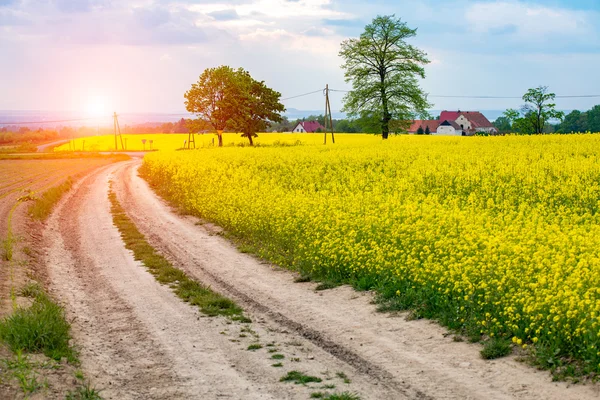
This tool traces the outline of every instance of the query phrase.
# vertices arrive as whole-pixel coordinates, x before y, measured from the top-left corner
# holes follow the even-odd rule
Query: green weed
[[[241,308],[233,301],[213,291],[208,287],[189,278],[183,271],[173,267],[169,261],[157,252],[147,241],[145,237],[128,217],[116,198],[115,194],[111,189],[109,196],[113,217],[113,221],[119,230],[127,249],[133,251],[135,259],[142,262],[148,270],[160,283],[168,285],[173,289],[175,294],[186,302],[199,307],[202,312],[209,316],[225,316],[241,322],[251,322],[249,318],[245,317]]]
[[[102,397],[100,395],[101,390],[99,390],[93,387],[88,383],[85,383],[77,388],[75,391],[69,391],[66,396],[66,400],[102,400]]]
[[[41,292],[36,295],[33,305],[28,308],[20,308],[0,322],[0,339],[6,343],[14,353],[22,350],[30,352],[41,352],[52,359],[59,360],[64,357],[71,362],[75,362],[77,358],[75,351],[69,346],[70,334],[70,324],[66,321],[63,308],[55,303],[45,293]]]
[[[68,177],[66,181],[59,185],[51,188],[46,191],[40,196],[33,201],[29,208],[29,214],[33,219],[42,221],[48,218],[54,207],[66,192],[68,192],[72,187],[74,182],[72,178]]]
[[[279,380],[282,382],[293,382],[296,384],[302,384],[304,385],[308,383],[315,382],[319,383],[322,382],[322,379],[317,377],[306,375],[298,371],[290,371],[284,376]]]
[[[480,353],[483,359],[494,359],[506,356],[511,353],[511,346],[509,341],[504,339],[498,338],[493,338],[484,343],[484,347]]]

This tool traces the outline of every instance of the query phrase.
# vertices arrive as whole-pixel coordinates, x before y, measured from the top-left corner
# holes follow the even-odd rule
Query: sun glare
[[[85,110],[86,117],[90,118],[94,118],[105,117],[109,115],[106,104],[106,98],[99,96],[90,97],[87,102]]]

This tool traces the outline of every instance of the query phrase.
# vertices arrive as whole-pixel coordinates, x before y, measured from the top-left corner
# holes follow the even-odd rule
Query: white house
[[[480,112],[476,111],[459,111],[443,111],[440,115],[440,120],[454,121],[465,133],[465,135],[473,135],[478,132],[482,132],[490,134],[497,134],[498,132],[497,128]]]
[[[324,127],[317,121],[300,121],[294,128],[291,132],[298,133],[313,133],[320,129],[322,130],[320,131],[325,131],[325,127]]]
[[[453,121],[441,120],[414,120],[411,125],[408,131],[409,133],[416,134],[423,133],[421,134],[442,135],[450,135],[459,136],[463,135],[463,131],[459,125]]]

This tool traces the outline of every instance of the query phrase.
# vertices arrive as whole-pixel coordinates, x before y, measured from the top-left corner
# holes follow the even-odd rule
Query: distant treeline
[[[600,133],[600,105],[597,105],[587,111],[583,111],[575,110],[564,116],[564,119],[559,124],[545,123],[544,133],[556,133],[560,134],[579,133],[589,132],[594,133]],[[493,122],[500,133],[520,133],[518,128],[517,128],[511,124],[511,120],[505,116],[501,116]]]
[[[58,129],[32,129],[21,126],[5,126],[0,129],[0,145],[18,145],[26,143],[34,144],[78,137],[112,134],[114,133],[113,127],[62,127]],[[600,133],[600,104],[587,111],[575,110],[566,115],[560,123],[554,124],[549,123],[545,124],[544,132],[565,134],[585,132]],[[122,134],[175,133],[188,133],[191,129],[195,132],[213,132],[207,124],[199,124],[196,120],[182,119],[176,122],[138,124],[133,126],[127,125],[121,126]],[[378,133],[371,122],[358,119],[333,119],[333,125],[335,133]],[[312,115],[305,118],[290,120],[286,117],[279,123],[272,123],[268,132],[291,132],[298,123],[304,121],[318,121],[321,125],[325,125],[324,115]],[[502,133],[520,133],[518,128],[505,116],[501,116],[492,123]],[[396,133],[402,133],[399,129]]]

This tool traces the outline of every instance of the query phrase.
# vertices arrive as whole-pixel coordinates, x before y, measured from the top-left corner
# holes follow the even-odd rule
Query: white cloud
[[[264,43],[268,42],[271,45],[282,49],[303,52],[298,54],[308,53],[315,54],[327,54],[337,56],[342,38],[337,36],[329,36],[325,37],[300,34],[289,32],[283,29],[274,29],[270,30],[259,28],[252,32],[240,35],[240,40],[248,42]]]
[[[268,18],[301,18],[306,17],[319,18],[342,19],[352,18],[350,14],[334,10],[328,7],[333,2],[330,0],[301,0],[297,1],[275,0],[257,0],[245,4],[233,5],[225,3],[193,4],[188,7],[191,10],[204,13],[211,13],[234,9],[240,17],[254,17],[258,15]]]
[[[593,27],[590,20],[590,13],[586,12],[561,8],[554,8],[515,1],[498,1],[485,3],[477,3],[467,8],[465,16],[472,30],[477,33],[510,33],[528,40],[544,40],[549,35],[574,36],[583,35],[590,32]]]

